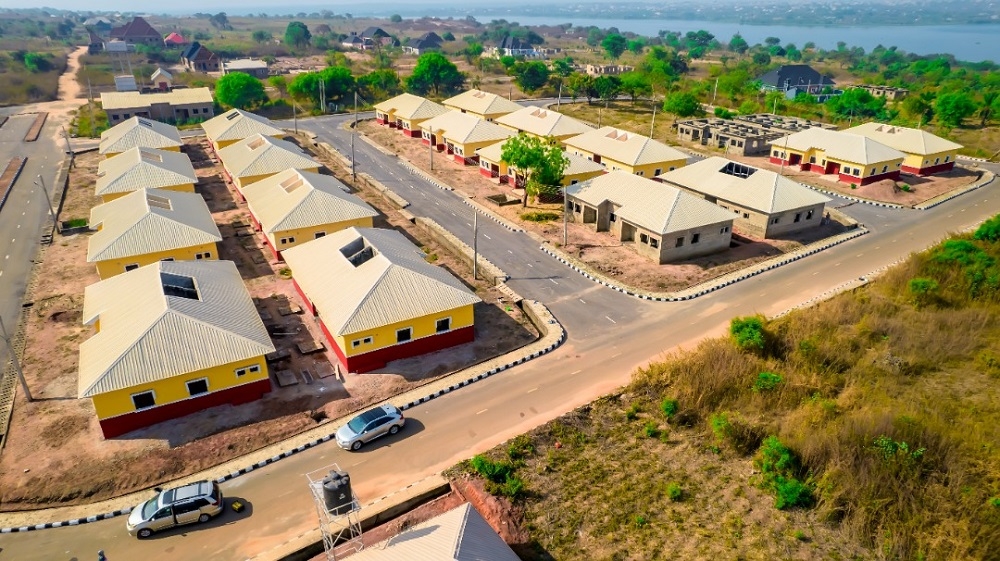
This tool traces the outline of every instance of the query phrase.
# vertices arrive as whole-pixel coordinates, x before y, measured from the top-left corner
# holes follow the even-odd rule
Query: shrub
[[[761,316],[750,316],[748,317],[738,317],[731,320],[730,329],[730,333],[737,347],[744,351],[757,352],[763,351],[765,346],[765,340],[764,321]]]
[[[908,286],[909,291],[913,299],[915,305],[919,307],[925,306],[931,302],[939,287],[937,281],[927,278],[914,278],[909,281]]]
[[[903,184],[900,188],[902,191],[906,192],[910,192],[911,190],[911,186],[907,184]]]
[[[651,421],[647,421],[644,426],[643,431],[646,437],[651,438],[656,438],[660,435],[660,431],[658,427],[655,422]]]
[[[637,418],[638,414],[641,410],[637,404],[632,404],[626,410],[625,415],[627,420],[631,421]]]
[[[513,440],[508,446],[507,451],[508,458],[513,462],[518,462],[534,454],[535,450],[534,445],[528,436],[524,435],[520,435]]]
[[[812,491],[809,486],[794,478],[787,478],[779,476],[774,479],[772,488],[776,496],[775,507],[781,510],[797,507],[808,507],[812,505],[814,500]]]
[[[711,414],[709,421],[712,431],[717,441],[722,442],[727,438],[731,429],[731,424],[726,413],[723,412],[719,413]]]
[[[87,226],[89,220],[85,218],[75,218],[69,220],[65,223],[65,227],[70,228],[76,228],[80,227]]]
[[[282,267],[284,268],[279,269],[278,274],[283,278],[287,279],[292,277],[292,273],[291,269],[287,267]]]
[[[509,476],[513,473],[514,469],[513,465],[509,463],[493,461],[480,454],[475,456],[471,459],[470,463],[474,471],[487,480],[499,484],[505,483]]]
[[[661,410],[668,420],[672,418],[677,412],[679,408],[678,400],[674,399],[668,398],[662,401],[660,407]]]
[[[783,444],[777,437],[772,435],[764,439],[753,462],[754,466],[760,471],[760,486],[774,493],[776,498],[775,507],[782,510],[797,507],[808,507],[814,503],[812,487],[796,478],[800,468],[798,460],[792,451]]]
[[[771,391],[777,388],[783,381],[782,377],[776,373],[766,372],[760,372],[751,389],[756,393]]]
[[[536,211],[520,214],[520,219],[527,221],[539,223],[554,221],[562,218],[561,214],[553,212]]]
[[[1000,241],[1000,214],[987,220],[977,228],[973,236],[977,240],[993,242]]]
[[[912,451],[906,442],[896,441],[890,437],[883,434],[874,439],[869,449],[879,457],[883,462],[890,463],[900,463],[906,465],[910,465],[921,459],[926,451],[926,448],[919,448]]]
[[[666,489],[668,498],[673,502],[680,502],[683,498],[684,492],[680,485],[676,482],[672,482],[668,484]]]
[[[647,526],[648,522],[647,518],[641,515],[636,515],[634,518],[634,524],[637,528],[641,528]]]

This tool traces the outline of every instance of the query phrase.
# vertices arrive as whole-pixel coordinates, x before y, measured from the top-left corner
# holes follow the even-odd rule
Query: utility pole
[[[568,187],[564,186],[563,189],[564,200],[563,211],[563,249],[568,245],[568,214],[571,208],[570,202],[568,199],[568,195],[567,191]]]
[[[321,97],[322,113],[326,115],[326,107],[325,86],[325,82],[321,79],[319,82],[320,95]]]
[[[788,136],[784,136],[784,145],[782,154],[781,159],[781,166],[779,172],[779,176],[783,176],[783,171],[786,159],[787,159],[787,142]]]
[[[358,97],[356,90],[354,93],[354,126],[352,130],[351,141],[351,164],[352,178],[355,183],[357,179],[355,157],[355,139],[358,123],[357,103]]]
[[[74,154],[70,144],[70,137],[64,125],[61,127],[63,132],[66,145],[66,154]]]
[[[509,87],[508,100],[511,100],[512,98],[512,83]]]
[[[294,100],[292,100],[293,112],[293,122],[294,130],[295,134],[298,134],[297,123],[297,116],[296,109],[297,105]]]
[[[712,102],[713,107],[715,106],[717,93],[718,88],[719,78],[716,78],[715,84],[714,86]]]
[[[478,280],[478,211],[474,209],[474,222],[473,226],[474,230],[473,245],[474,254],[473,267],[473,274],[474,280]]]
[[[603,108],[600,108],[599,106],[599,111],[598,128],[601,128],[602,116]]]
[[[562,82],[560,81],[558,90],[557,99],[557,109],[561,108],[561,98],[562,86]]]
[[[656,105],[654,101],[653,107],[653,111],[650,128],[650,132],[649,137],[652,138],[654,137],[654,128],[656,112]]]
[[[3,322],[2,316],[0,316],[0,333],[6,345],[11,358],[11,361],[23,391],[28,402],[32,402],[33,398],[31,394],[25,379],[14,347],[7,332]]]
[[[433,155],[435,148],[434,144],[436,142],[434,129],[432,128],[430,132],[429,143],[430,153],[429,151],[430,157],[430,170],[432,171],[434,170],[433,165]]]
[[[54,209],[52,202],[44,183],[44,180],[39,173],[34,183],[40,186],[48,204],[51,217],[52,217],[53,223],[52,231],[50,235],[50,244],[55,232],[57,216]]]

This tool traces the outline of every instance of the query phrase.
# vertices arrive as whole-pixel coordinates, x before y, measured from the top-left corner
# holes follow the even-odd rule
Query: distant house
[[[103,49],[104,42],[102,38],[92,29],[88,29],[88,54],[92,55],[101,52]]]
[[[904,153],[905,157],[901,167],[902,172],[924,176],[948,171],[953,169],[958,152],[963,146],[959,144],[937,136],[924,130],[885,124],[870,122],[846,130],[843,132],[861,135],[879,142]]]
[[[694,195],[672,186],[621,171],[614,171],[566,188],[567,206],[575,223],[593,224],[598,232],[608,231],[614,238],[631,246],[641,255],[660,264],[696,257],[729,249],[734,218],[733,213]]]
[[[376,26],[371,26],[366,29],[360,34],[362,37],[369,38],[373,40],[378,40],[390,37],[390,34],[381,28]]]
[[[150,78],[154,88],[163,91],[169,91],[172,87],[172,82],[173,78],[171,74],[165,70],[159,67],[153,72]]]
[[[784,65],[768,72],[759,78],[762,91],[779,91],[786,92],[793,88],[801,92],[812,94],[820,94],[825,87],[832,87],[836,84],[831,77],[823,75],[808,65],[800,64],[798,65]]]
[[[201,124],[207,138],[215,151],[252,136],[259,134],[279,139],[284,137],[286,133],[269,119],[249,112],[234,108]]]
[[[687,154],[665,144],[645,136],[608,126],[600,129],[593,129],[583,134],[565,139],[563,143],[567,150],[603,165],[610,170],[621,170],[640,176],[651,178],[665,172],[684,166],[687,161]]]
[[[213,72],[219,71],[221,62],[219,58],[214,52],[203,46],[198,41],[194,41],[182,52],[181,59],[182,65],[190,71]]]
[[[417,38],[409,39],[402,47],[403,53],[418,55],[433,51],[440,51],[443,41],[440,36],[433,32],[428,32]]]
[[[572,117],[547,109],[536,107],[524,107],[513,112],[496,118],[495,123],[521,133],[540,138],[551,137],[561,141],[567,138],[591,131],[593,127]]]
[[[267,62],[261,59],[248,58],[246,59],[239,59],[223,62],[221,68],[221,73],[224,75],[234,72],[239,72],[247,74],[262,80],[267,78],[269,74],[268,66]]]
[[[187,40],[183,36],[176,32],[172,32],[164,38],[164,45],[168,47],[178,47],[188,44]]]
[[[183,145],[177,128],[166,123],[139,117],[133,117],[117,124],[102,132],[99,147],[99,153],[107,158],[113,157],[135,147],[148,148],[180,152]]]
[[[437,150],[452,156],[454,161],[468,165],[478,165],[478,157],[477,150],[515,135],[513,131],[482,119],[471,114],[466,114],[453,110],[423,122],[420,126],[423,132],[423,143],[431,145]]]
[[[111,39],[123,41],[130,45],[141,45],[158,46],[163,44],[163,36],[143,18],[137,16],[127,23],[121,26],[112,28],[110,32]]]
[[[330,26],[326,24],[319,24],[312,29],[313,35],[328,35],[332,33],[332,30]]]
[[[524,106],[495,94],[475,89],[471,89],[443,101],[442,105],[451,109],[470,114],[488,121],[492,121],[502,116],[521,110]]]
[[[376,122],[382,125],[386,125],[392,128],[397,128],[405,135],[414,138],[421,137],[420,124],[429,119],[448,112],[448,108],[419,96],[407,93],[403,93],[388,100],[379,103],[374,106],[376,113]]]
[[[134,191],[153,188],[184,192],[194,192],[194,185],[198,180],[189,157],[184,153],[147,147],[136,146],[114,157],[100,161],[95,186],[95,195],[99,197],[106,203],[127,195]]]
[[[891,101],[895,101],[903,99],[908,95],[909,91],[908,89],[882,85],[860,85],[855,87],[866,90],[872,95],[876,97],[883,97]]]
[[[535,49],[535,47],[527,42],[513,36],[507,35],[494,47],[492,53],[495,57],[510,56],[521,56],[529,58],[540,57],[541,53]]]
[[[101,16],[95,16],[97,17],[92,17],[85,20],[82,25],[86,28],[95,30],[99,35],[107,35],[113,27],[113,23],[108,18]]]
[[[824,195],[773,171],[758,168],[716,156],[708,158],[659,176],[657,180],[675,186],[715,204],[735,215],[735,228],[743,234],[757,238],[771,238],[819,226],[824,213],[824,207],[831,200]]]
[[[836,175],[839,181],[853,184],[864,185],[885,179],[895,180],[899,178],[902,164],[906,155],[902,152],[880,142],[859,134],[818,128],[810,128],[772,141],[770,163],[777,165],[795,166],[802,171],[810,171],[825,175]]]
[[[372,47],[373,43],[371,39],[367,39],[363,37],[355,32],[351,32],[342,40],[341,44],[343,47],[358,50],[365,50]]]
[[[286,170],[291,169],[318,172],[320,165],[292,142],[260,134],[256,134],[220,149],[217,153],[222,162],[227,176],[233,183],[240,198],[246,186]]]
[[[588,64],[585,68],[585,73],[591,76],[614,75],[619,75],[624,73],[633,71],[634,67],[626,65],[596,65]]]
[[[479,157],[480,174],[486,177],[497,180],[501,184],[509,184],[517,188],[523,188],[523,178],[517,174],[517,170],[511,167],[502,159],[503,141],[481,148],[476,151]],[[605,167],[586,158],[570,152],[562,152],[569,163],[563,174],[561,185],[565,186],[572,185],[603,174],[608,171]]]
[[[101,102],[110,123],[115,124],[135,116],[167,122],[181,122],[207,120],[214,115],[214,101],[210,90],[206,87],[201,88],[192,88],[174,89],[168,92],[160,92],[143,94],[138,92],[105,92],[101,94]]]

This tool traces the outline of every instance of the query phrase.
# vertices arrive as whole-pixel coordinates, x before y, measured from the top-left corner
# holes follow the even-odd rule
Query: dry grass
[[[52,56],[48,62],[50,66],[46,71],[31,72],[20,62],[16,60],[8,53],[0,51],[0,106],[19,105],[30,103],[55,100],[57,95],[59,76],[65,70],[67,63],[67,54],[62,50],[39,50]]]
[[[516,472],[527,484],[524,521],[534,540],[534,558],[581,559],[725,558],[758,559],[787,558],[988,559],[1000,552],[1000,448],[1000,344],[1000,302],[998,298],[1000,244],[966,239],[962,252],[947,244],[911,258],[869,286],[764,325],[763,347],[756,352],[742,351],[730,339],[715,339],[637,372],[623,394],[606,397],[520,438],[534,449]],[[764,435],[776,435],[802,464],[798,474],[816,498],[813,508],[777,510],[772,497],[756,485],[762,476],[748,462]],[[782,380],[773,390],[752,389],[761,372],[777,373]],[[919,299],[910,287],[912,278],[933,279],[938,285]],[[678,411],[668,420],[659,407],[667,399],[677,400]],[[712,431],[723,412],[735,430]],[[682,489],[681,501],[669,499],[671,482]],[[490,454],[497,459],[508,455],[499,448]]]

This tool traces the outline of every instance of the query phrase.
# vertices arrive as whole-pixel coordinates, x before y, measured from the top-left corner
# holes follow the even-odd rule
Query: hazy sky
[[[269,12],[279,10],[286,12],[330,10],[339,13],[364,10],[365,5],[374,8],[388,6],[415,5],[445,5],[454,7],[456,3],[445,0],[420,0],[415,2],[404,0],[353,0],[349,1],[311,0],[173,0],[151,4],[129,0],[29,0],[13,1],[3,0],[0,4],[6,7],[48,7],[60,9],[109,11],[115,10],[140,12],[147,10],[152,13],[202,12],[211,13],[222,11],[240,14],[263,9]],[[495,4],[494,0],[464,0],[461,5],[478,5]],[[505,0],[505,4],[529,3],[531,0]],[[568,0],[547,0],[554,3],[563,2]]]

